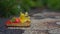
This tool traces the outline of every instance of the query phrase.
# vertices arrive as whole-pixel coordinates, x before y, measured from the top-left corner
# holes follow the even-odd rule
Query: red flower
[[[20,23],[21,22],[19,18],[15,18],[14,22],[12,23]]]
[[[9,19],[8,21],[7,19],[6,24],[11,24],[12,23]]]

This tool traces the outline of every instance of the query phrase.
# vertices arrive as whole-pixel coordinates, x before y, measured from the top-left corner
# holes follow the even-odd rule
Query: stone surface
[[[34,20],[32,19],[32,23],[31,23],[31,26],[30,29],[27,31],[27,30],[25,30],[24,34],[28,34],[29,33],[29,34],[48,34],[48,33],[51,33],[52,34],[53,33],[54,34],[54,31],[55,33],[60,33],[58,32],[59,29],[58,28],[59,28],[59,25],[56,25],[56,23],[55,23],[56,21],[53,20],[54,19],[46,18],[46,19],[42,19],[42,20],[36,20],[35,18]],[[50,30],[46,32],[46,30]],[[58,30],[55,30],[55,29],[58,29]],[[40,30],[41,30],[41,31]],[[45,33],[46,32],[46,33]]]
[[[45,16],[42,17],[43,19],[37,18],[37,17],[36,18],[38,19],[35,19],[35,17],[31,17],[31,21],[32,23],[31,23],[31,26],[30,29],[25,29],[25,30],[23,30],[22,29],[20,30],[20,29],[8,29],[5,27],[5,22],[7,19],[4,19],[4,18],[2,19],[2,18],[0,18],[0,34],[48,34],[51,33],[51,34],[60,34],[60,25],[58,25],[56,24],[57,21],[60,21],[60,19],[55,19],[55,18],[49,18],[49,15],[48,18]],[[42,14],[39,15],[37,14],[38,16],[41,17],[40,15]],[[56,20],[58,20],[56,21]],[[36,15],[35,15],[36,16]]]
[[[27,31],[25,30],[26,32],[22,33],[25,34],[25,33],[27,34],[29,32],[29,34],[60,34],[59,32],[60,32],[60,29],[59,28],[60,28],[60,25],[56,24],[56,22],[59,22],[60,21],[60,19],[55,19],[55,18],[52,18],[48,16],[49,18],[47,18],[47,16],[46,17],[43,17],[44,19],[40,19],[36,17],[37,19],[34,19],[34,17],[33,18],[31,18],[32,23],[31,23],[31,29]],[[34,15],[35,16],[39,14]],[[46,30],[49,30],[46,32]],[[40,16],[40,15],[39,15]],[[40,31],[41,30],[41,31]],[[30,32],[29,31],[30,31]],[[44,32],[43,32],[44,31]]]

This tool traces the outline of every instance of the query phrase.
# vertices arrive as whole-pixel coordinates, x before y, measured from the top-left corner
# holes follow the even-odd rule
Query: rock
[[[34,23],[32,23],[31,28],[32,26],[32,30],[47,30],[57,28],[59,28],[59,25],[56,24],[57,20],[55,19],[45,18],[47,19],[43,19],[34,21]]]
[[[54,34],[60,34],[60,28],[55,29],[49,30],[49,33]]]

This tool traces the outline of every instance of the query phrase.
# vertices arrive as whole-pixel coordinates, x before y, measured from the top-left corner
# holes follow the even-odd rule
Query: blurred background
[[[59,13],[60,12],[60,0],[0,0],[0,34],[5,34],[6,33],[6,34],[21,34],[24,33],[25,34],[24,32],[25,30],[23,30],[22,29],[20,30],[20,29],[17,29],[15,30],[15,29],[8,29],[6,28],[5,23],[7,20],[10,19],[10,17],[13,17],[13,16],[19,16],[20,15],[20,12],[28,12],[30,16],[33,14],[34,14],[34,17],[31,17],[32,20],[31,20],[33,24],[36,24],[36,23],[40,22],[39,20],[41,19],[44,19],[44,18],[54,18],[55,19],[55,15],[57,15],[56,17],[59,19],[60,19],[60,13]],[[48,12],[48,14],[45,14],[45,12],[47,13]],[[33,26],[35,27],[34,25],[32,25],[32,28]],[[30,33],[27,31],[28,34]],[[35,13],[38,13],[38,14],[35,14]],[[60,29],[57,30],[58,33],[58,30],[60,30]],[[44,12],[43,14],[42,12]],[[56,34],[55,32],[54,34]],[[57,12],[59,12],[57,13]],[[52,14],[54,14],[52,15]],[[3,17],[1,18],[1,17]],[[37,22],[35,23],[35,22]],[[53,12],[53,13],[52,12]],[[55,13],[54,12],[55,12]],[[40,14],[41,13],[41,14]],[[37,20],[37,21],[36,20]],[[54,25],[55,26],[55,25]],[[29,31],[30,31],[30,30]],[[60,31],[59,31],[60,32]],[[59,34],[60,34],[60,33]]]
[[[42,11],[38,11],[41,12],[43,11],[41,10],[47,9],[50,10],[52,10],[56,12],[57,10],[59,13],[60,7],[60,0],[0,0],[0,16],[3,17],[9,17],[15,15],[17,15],[21,12],[29,12],[30,10],[39,9],[36,11],[40,10]],[[32,13],[32,12],[31,11],[31,13]]]

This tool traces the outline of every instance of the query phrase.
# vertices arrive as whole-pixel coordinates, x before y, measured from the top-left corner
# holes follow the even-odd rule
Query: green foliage
[[[29,11],[30,8],[33,7],[43,7],[43,3],[42,0],[20,0],[21,8],[22,10]]]
[[[29,11],[30,7],[29,6],[29,2],[31,1],[27,0],[20,0],[20,4],[22,12],[23,11]]]
[[[21,12],[20,11],[26,12],[24,11],[28,11],[32,8],[30,7],[39,7],[40,8],[48,6],[48,8],[52,9],[53,10],[60,10],[60,0],[0,0],[0,15],[1,15],[5,17],[9,17],[13,15],[17,15]]]
[[[17,7],[20,6],[16,1],[17,0],[0,0],[0,15],[5,17],[9,17],[13,15],[18,15],[19,11],[20,13],[20,8]]]
[[[55,10],[59,10],[60,8],[60,0],[48,0],[48,8]]]
[[[43,3],[42,0],[0,0],[0,15],[5,16],[3,17],[8,17],[12,15],[18,15],[20,11],[26,12],[24,11],[29,11],[31,7],[43,7]],[[20,7],[20,8],[19,9],[19,7]]]
[[[39,7],[43,7],[44,5],[43,6],[43,1],[41,0],[37,0],[36,2],[36,6]]]
[[[43,1],[41,0],[31,0],[29,4],[30,4],[30,7],[43,7]]]

